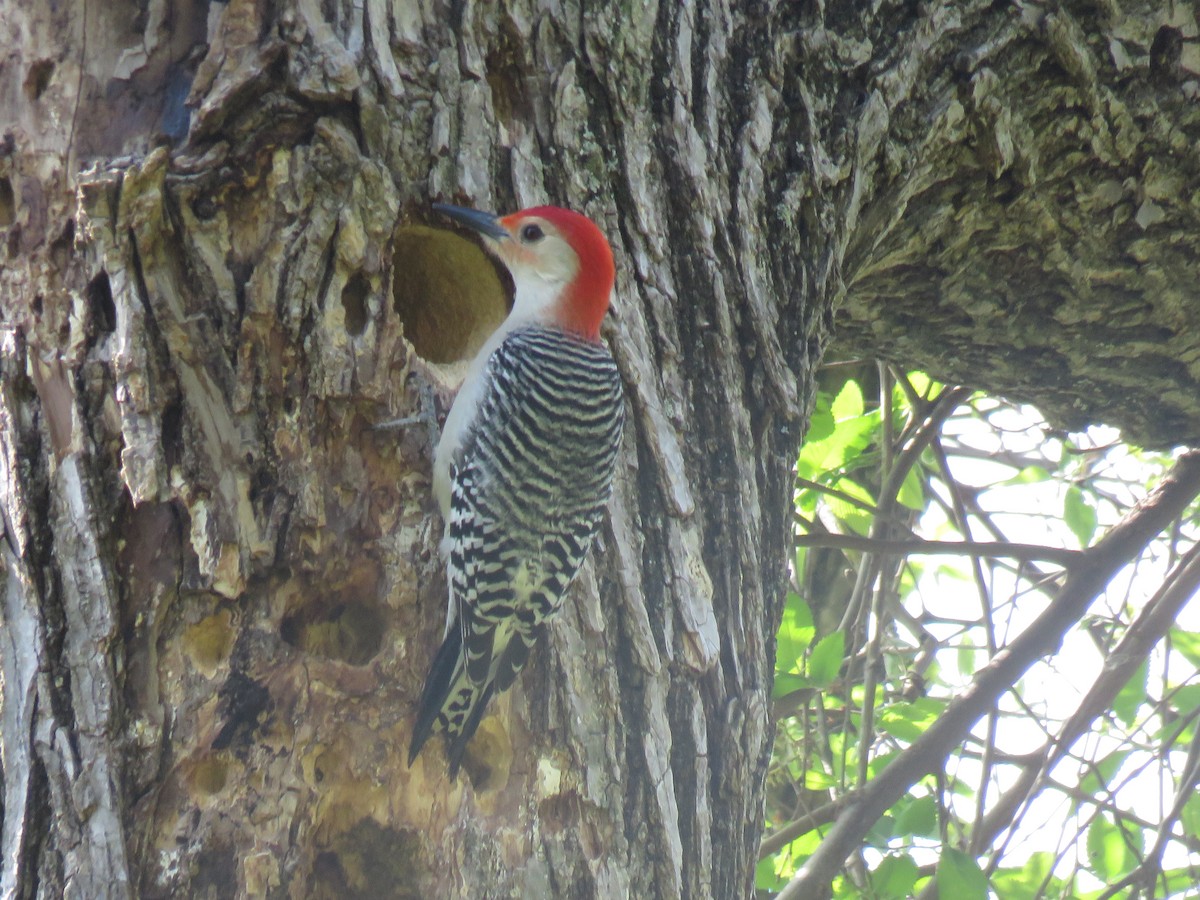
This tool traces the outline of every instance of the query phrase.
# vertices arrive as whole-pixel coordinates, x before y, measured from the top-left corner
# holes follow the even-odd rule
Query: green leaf
[[[808,519],[812,519],[814,515],[821,496],[817,491],[805,488],[797,490],[795,503],[797,512]],[[801,567],[797,567],[796,571],[801,571]]]
[[[1194,668],[1200,668],[1200,633],[1186,631],[1177,627],[1172,627],[1169,632],[1169,638],[1172,648],[1182,654]]]
[[[920,469],[914,466],[908,472],[897,495],[898,502],[906,508],[920,512],[926,508],[926,503],[924,483]]]
[[[1089,795],[1099,794],[1110,789],[1116,774],[1131,752],[1130,748],[1126,747],[1111,752],[1089,768],[1086,775],[1080,780],[1079,789],[1081,793]]]
[[[786,880],[780,877],[776,870],[776,856],[772,855],[758,861],[755,872],[755,885],[758,890],[776,892],[780,891],[787,884]]]
[[[1051,875],[1055,860],[1052,854],[1045,852],[1039,852],[1031,855],[1021,868],[1001,868],[992,875],[991,882],[996,896],[1009,900],[1034,900],[1038,898],[1058,897],[1066,895],[1061,891],[1061,880]]]
[[[1081,546],[1086,548],[1090,543],[1095,533],[1097,524],[1097,513],[1084,493],[1078,486],[1073,485],[1067,489],[1064,501],[1063,517],[1065,522],[1079,541]]]
[[[810,679],[804,676],[788,672],[780,673],[776,672],[772,692],[772,699],[778,699],[799,690],[814,687]]]
[[[1132,726],[1147,699],[1148,662],[1144,659],[1128,682],[1121,688],[1113,702],[1112,708],[1119,720],[1127,727]]]
[[[955,848],[947,847],[943,851],[937,867],[936,881],[940,897],[958,900],[988,900],[987,879],[974,858]]]
[[[800,673],[800,663],[815,634],[811,611],[806,602],[796,593],[790,592],[787,597],[786,606],[777,635],[776,662],[776,674]]]
[[[894,841],[896,835],[895,828],[895,821],[893,817],[885,814],[873,824],[865,836],[864,841],[869,846],[884,850]]]
[[[939,833],[937,818],[937,807],[936,800],[931,796],[925,796],[914,799],[896,818],[896,835],[914,835],[924,837],[936,837]]]
[[[846,381],[841,390],[831,404],[831,412],[835,421],[839,422],[862,415],[864,410],[863,394],[860,386],[855,380],[851,379]]]
[[[1170,708],[1182,717],[1190,717],[1200,704],[1200,683],[1180,686],[1171,690],[1167,698]]]
[[[1155,885],[1157,889],[1162,891],[1162,896],[1173,897],[1182,897],[1194,896],[1194,890],[1196,886],[1196,873],[1194,867],[1183,867],[1183,868],[1164,870],[1160,871]]]
[[[1051,475],[1046,468],[1036,465],[1031,465],[1022,469],[1015,475],[1003,483],[1013,485],[1018,485],[1040,483],[1044,482],[1050,479]]]
[[[876,777],[893,761],[903,752],[897,749],[884,753],[879,754],[870,759],[868,763],[868,778],[872,779]]]
[[[1103,881],[1111,882],[1119,879],[1131,870],[1136,861],[1129,844],[1130,839],[1134,839],[1134,829],[1124,831],[1103,814],[1094,819],[1088,830],[1086,842],[1088,857],[1093,872]]]
[[[921,397],[926,399],[930,397],[932,392],[942,387],[941,383],[934,380],[926,373],[919,371],[905,373],[910,385],[916,394]]]
[[[828,409],[816,409],[810,419],[808,429],[805,435],[805,442],[815,442],[822,441],[832,435],[836,425],[833,413]]]
[[[815,852],[821,841],[821,833],[819,829],[813,829],[798,837],[771,856],[760,861],[756,868],[756,885],[765,890],[775,891],[781,889],[803,863]]]
[[[1180,814],[1180,821],[1184,828],[1186,834],[1194,839],[1200,838],[1200,794],[1193,794],[1186,802]]]
[[[874,896],[882,900],[903,900],[911,894],[919,873],[918,866],[908,854],[888,855],[871,874],[871,883],[874,890]]]
[[[847,399],[847,392],[853,383],[849,382],[834,402],[835,407],[830,413],[837,421],[830,434],[824,437],[809,436],[802,447],[797,464],[798,475],[813,480],[826,481],[828,472],[840,472],[848,462],[858,457],[865,448],[871,443],[880,427],[880,419],[878,411],[846,417],[839,414],[837,403],[841,402],[840,412],[855,408],[852,395]],[[857,405],[861,408],[861,392],[859,392]]]
[[[827,688],[837,677],[842,664],[845,641],[844,635],[840,630],[827,635],[820,639],[812,651],[808,661],[808,676],[816,687]]]
[[[786,603],[786,614],[791,617],[792,623],[796,628],[804,630],[813,628],[813,619],[811,610],[806,601],[798,594],[794,592],[789,592]]]
[[[900,740],[911,742],[921,736],[943,711],[946,702],[926,697],[909,702],[901,701],[890,705],[879,712],[878,720],[882,729]]]
[[[957,665],[960,672],[967,675],[973,675],[978,669],[978,663],[982,653],[981,649],[965,643],[957,647]]]
[[[804,786],[807,790],[818,791],[828,790],[836,785],[836,779],[830,774],[811,768],[805,770],[803,781]]]
[[[829,495],[824,499],[835,517],[847,525],[852,531],[861,536],[867,536],[870,532],[874,517],[872,513],[836,496]],[[864,503],[873,508],[876,504],[875,498],[863,487],[851,479],[843,477],[836,480],[835,487],[843,493]]]

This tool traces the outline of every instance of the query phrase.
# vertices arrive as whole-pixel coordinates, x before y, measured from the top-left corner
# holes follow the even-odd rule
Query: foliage
[[[1123,445],[1103,429],[1075,435],[1054,432],[1030,409],[870,364],[827,369],[797,468],[795,578],[778,635],[775,706],[778,734],[768,782],[767,827],[757,885],[764,898],[781,889],[815,851],[839,814],[954,702],[968,702],[973,674],[987,666],[1052,603],[1069,569],[1166,476],[1176,457]],[[994,706],[978,708],[975,724],[946,760],[932,760],[888,813],[872,825],[832,886],[834,897],[1073,898],[1184,897],[1200,882],[1200,728],[1200,616],[1187,607],[1161,639],[1140,640],[1143,625],[1166,590],[1181,589],[1181,570],[1198,532],[1194,505],[1101,591],[1053,652],[1031,666]]]

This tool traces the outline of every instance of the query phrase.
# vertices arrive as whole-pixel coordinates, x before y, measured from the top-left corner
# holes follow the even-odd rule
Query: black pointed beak
[[[488,237],[498,240],[510,237],[509,233],[500,222],[498,216],[492,213],[440,203],[432,203],[432,209]]]

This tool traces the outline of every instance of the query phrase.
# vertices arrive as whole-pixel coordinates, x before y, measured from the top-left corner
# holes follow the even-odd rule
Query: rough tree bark
[[[792,465],[806,422],[811,383],[839,303],[852,346],[903,357],[964,381],[1041,400],[1064,422],[1112,420],[1146,443],[1194,438],[1200,349],[1191,290],[1197,238],[1197,29],[1190,10],[1153,4],[877,3],[869,10],[817,3],[294,2],[25,4],[1,3],[0,146],[0,499],[5,525],[0,756],[4,789],[0,891],[19,897],[735,897],[748,895],[760,830],[774,634],[787,576]],[[431,197],[506,210],[548,200],[587,211],[610,235],[619,261],[618,299],[605,331],[627,382],[630,422],[610,523],[567,611],[517,687],[482,728],[464,778],[450,784],[437,751],[403,766],[412,706],[441,629],[445,593],[428,482],[429,432],[373,430],[375,422],[415,411],[427,387],[444,407],[459,361],[504,311],[502,280],[478,250],[429,216]]]

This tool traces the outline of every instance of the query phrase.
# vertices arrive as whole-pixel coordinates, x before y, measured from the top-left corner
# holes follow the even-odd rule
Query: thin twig
[[[975,800],[976,808],[971,830],[972,838],[969,850],[978,852],[977,841],[972,837],[985,815],[993,766],[992,752],[996,741],[997,710],[994,705],[987,713],[986,738]],[[973,541],[973,536],[964,498],[966,493],[955,479],[945,450],[940,440],[935,438],[932,448],[952,503],[953,519],[964,540]],[[994,607],[988,582],[985,578],[980,556],[971,557],[971,571],[980,598],[981,610],[981,621],[984,626],[989,661],[997,652],[994,616]]]
[[[795,482],[796,486],[805,488],[834,497],[874,516],[878,511],[875,506],[845,492],[809,479],[797,476]]]
[[[798,535],[794,538],[796,546],[829,548],[892,555],[959,555],[988,558],[1008,558],[1052,562],[1068,567],[1082,558],[1083,551],[1004,541],[985,542],[973,541],[887,540],[851,535],[827,533]]]
[[[856,784],[861,785],[867,783],[871,748],[874,738],[875,693],[877,680],[875,664],[880,655],[880,647],[884,631],[883,622],[883,608],[888,580],[882,572],[872,599],[872,613],[867,622],[869,633],[865,646],[866,654],[864,669],[863,707],[860,718],[859,754]],[[893,381],[885,365],[879,362],[880,388],[880,406],[882,414],[883,428],[881,474],[886,475],[891,469],[893,443],[895,439],[892,398],[893,390]],[[890,506],[890,496],[885,502]]]
[[[776,853],[802,835],[822,825],[826,825],[835,819],[839,811],[851,801],[853,794],[846,794],[786,823],[762,839],[759,851],[759,859],[763,859]]]

